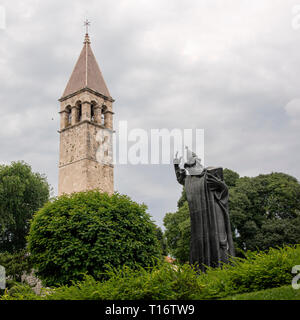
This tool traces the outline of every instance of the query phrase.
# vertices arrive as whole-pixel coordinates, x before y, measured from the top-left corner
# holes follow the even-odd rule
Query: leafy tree
[[[182,193],[180,198],[177,203],[177,207],[180,208],[186,203],[184,202],[187,202],[186,192],[184,186],[182,192]]]
[[[234,171],[227,168],[226,167],[223,171],[224,180],[227,186],[230,188],[235,186],[239,178],[239,174]]]
[[[237,232],[238,235],[235,240],[239,248],[246,250],[265,250],[271,247],[300,243],[300,185],[297,180],[293,177],[283,173],[272,173],[257,176],[252,178],[246,177],[241,178],[237,181],[236,186],[230,189],[230,213],[233,227]]]
[[[26,240],[25,238],[29,229],[29,221],[32,217],[35,211],[42,207],[44,203],[48,201],[50,192],[46,177],[38,173],[33,173],[30,166],[23,162],[12,162],[12,165],[0,165],[0,252],[3,251],[13,252],[24,248],[26,244]]]
[[[167,243],[170,254],[181,262],[185,262],[189,260],[190,233],[190,217],[188,204],[186,200],[183,205],[179,208],[177,212],[173,213],[167,213],[164,218],[164,225],[166,229],[165,234],[167,239]]]
[[[160,243],[161,251],[162,256],[167,256],[168,253],[167,246],[166,238],[163,232],[160,227],[156,227],[156,235],[159,242]]]
[[[137,265],[146,266],[153,264],[153,258],[159,258],[161,252],[156,233],[156,227],[146,212],[147,207],[133,202],[129,197],[116,193],[110,196],[106,193],[102,194],[98,191],[88,191],[61,196],[52,202],[48,203],[34,215],[28,237],[29,249],[33,263],[38,275],[48,286],[68,284],[73,280],[81,280],[84,273],[91,275],[96,279],[101,279],[108,266],[117,267],[124,264],[133,268]]]

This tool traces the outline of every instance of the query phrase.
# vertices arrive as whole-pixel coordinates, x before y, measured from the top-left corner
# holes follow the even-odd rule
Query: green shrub
[[[213,269],[209,268],[206,274],[199,274],[187,264],[174,266],[166,263],[160,263],[156,266],[149,268],[131,268],[124,266],[118,269],[114,268],[107,268],[107,281],[98,281],[90,276],[85,276],[83,281],[73,283],[73,285],[54,288],[40,296],[35,295],[25,287],[21,287],[3,296],[1,300],[20,299],[44,299],[67,300],[117,300],[134,299],[149,300],[212,299],[218,299],[239,294],[259,291],[291,284],[294,274],[290,273],[294,266],[300,264],[300,245],[296,246],[274,249],[270,249],[268,253],[260,253],[248,252],[246,258],[239,258],[234,260],[233,265],[226,265],[222,268]],[[256,296],[268,296],[263,293]],[[288,295],[293,294],[289,289]]]
[[[188,265],[174,266],[164,262],[161,266],[148,269],[140,268],[136,270],[131,270],[130,268],[124,267],[120,269],[111,270],[110,275],[110,279],[104,283],[101,288],[101,295],[98,297],[105,300],[185,300],[192,299],[202,291],[202,287],[198,281],[197,272]]]
[[[96,191],[91,191],[62,196],[52,202],[48,203],[34,215],[31,225],[28,240],[29,249],[33,263],[39,277],[46,286],[54,286],[68,284],[72,281],[82,280],[84,274],[92,275],[96,279],[101,279],[108,265],[116,267],[125,264],[133,268],[136,264],[144,266],[151,265],[154,257],[159,257],[160,247],[156,235],[156,228],[146,211],[146,206],[135,203],[128,196],[117,194],[110,195]]]
[[[21,283],[15,282],[14,284],[9,287],[5,289],[3,296],[0,296],[0,300],[43,300],[43,297],[40,296],[36,294],[28,284]]]
[[[280,248],[270,248],[268,252],[248,252],[245,258],[235,258],[232,265],[225,265],[221,268],[215,269],[209,267],[207,273],[200,276],[201,280],[205,287],[201,294],[200,298],[218,298],[233,294],[257,291],[282,286],[291,283],[293,276],[291,271],[294,266],[300,264],[300,245],[297,246]]]
[[[24,272],[30,272],[32,266],[31,265],[30,259],[28,253],[24,250],[20,250],[20,251],[13,253],[6,252],[0,253],[0,265],[4,267],[5,267],[6,277],[13,281],[17,281],[19,282],[21,281],[21,277]]]
[[[74,283],[70,286],[63,286],[44,293],[41,297],[32,294],[28,287],[19,287],[3,297],[3,300],[20,299],[76,300],[181,300],[192,299],[201,292],[202,287],[198,282],[197,273],[188,265],[178,266],[176,270],[171,264],[163,263],[158,266],[147,268],[138,267],[134,269],[125,266],[121,268],[108,270],[109,280],[101,282],[96,280],[90,276],[86,276],[83,281]]]

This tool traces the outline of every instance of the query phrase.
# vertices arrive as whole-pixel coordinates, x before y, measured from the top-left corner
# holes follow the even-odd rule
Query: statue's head
[[[189,175],[198,175],[202,173],[204,168],[202,164],[201,163],[201,159],[193,152],[186,147],[187,153],[187,160],[184,165],[184,167],[188,172]]]

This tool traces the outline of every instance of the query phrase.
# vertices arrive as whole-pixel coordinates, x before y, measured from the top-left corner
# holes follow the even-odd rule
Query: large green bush
[[[33,263],[38,275],[42,279],[44,284],[48,286],[68,284],[73,280],[81,280],[84,272],[91,275],[96,279],[101,279],[108,265],[116,267],[124,264],[132,268],[137,264],[144,266],[151,265],[154,257],[159,258],[160,248],[156,235],[156,228],[146,211],[146,206],[138,204],[125,195],[116,194],[110,195],[96,191],[87,192],[75,193],[69,196],[65,195],[46,205],[36,213],[32,221],[28,238],[29,249]]]

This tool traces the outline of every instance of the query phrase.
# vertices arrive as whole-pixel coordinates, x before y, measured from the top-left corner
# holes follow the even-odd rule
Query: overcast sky
[[[93,50],[111,94],[114,99],[115,125],[121,120],[127,120],[130,128],[158,129],[165,128],[203,128],[205,132],[205,165],[222,166],[235,170],[242,176],[253,176],[274,171],[291,174],[300,180],[300,15],[300,1],[278,0],[192,0],[188,1],[170,0],[124,0],[116,1],[104,0],[86,1],[38,0],[14,1],[0,0],[0,13],[5,11],[5,28],[0,29],[0,163],[8,164],[12,161],[23,160],[31,165],[34,171],[45,173],[56,194],[58,181],[59,121],[59,99],[63,92],[82,47],[84,35],[83,21],[87,17],[91,22],[90,34]],[[128,195],[138,202],[147,204],[151,215],[160,227],[166,212],[174,212],[182,188],[176,181],[172,165],[117,165],[115,169],[115,189]]]

